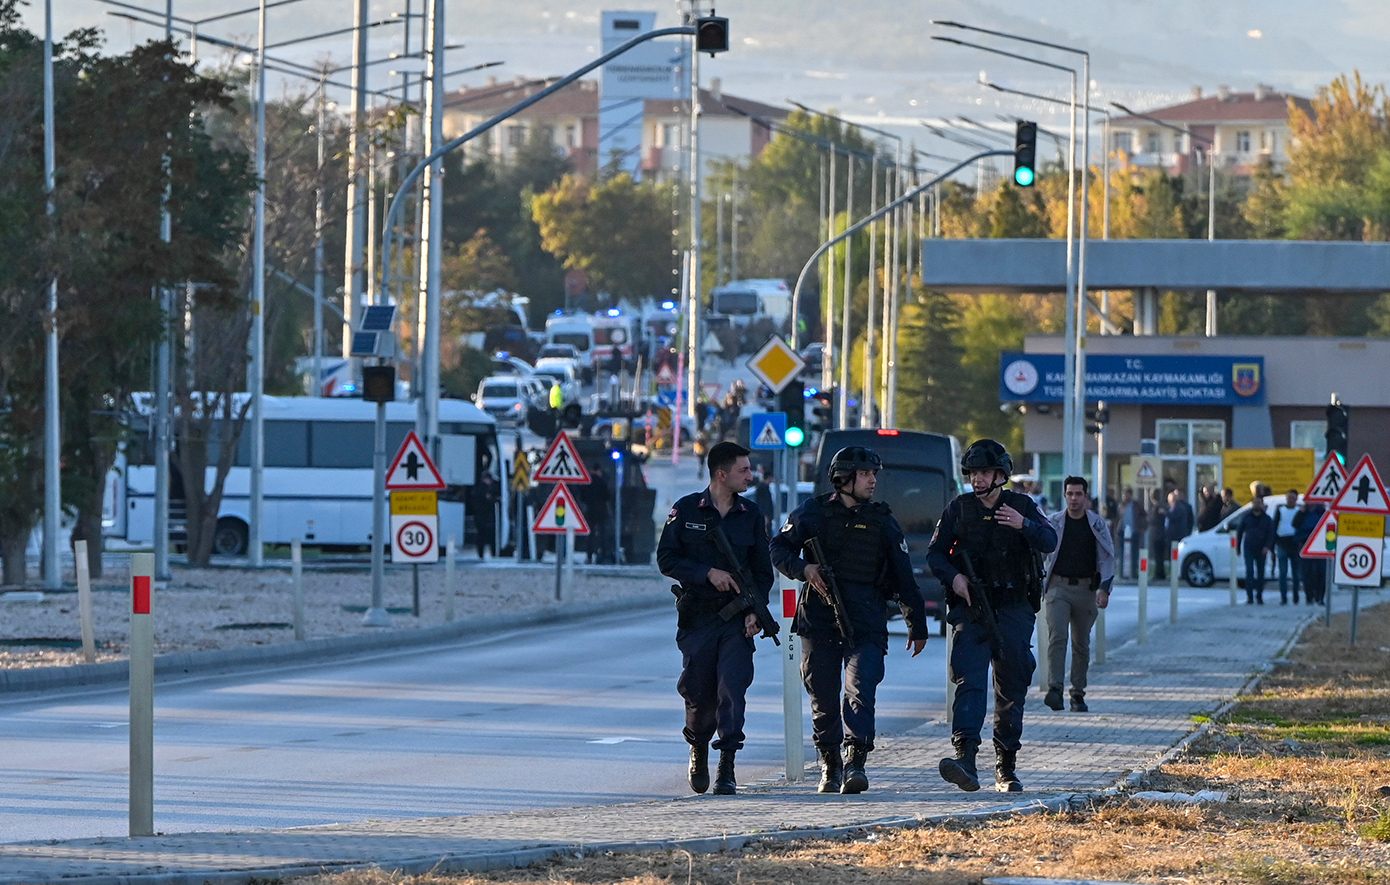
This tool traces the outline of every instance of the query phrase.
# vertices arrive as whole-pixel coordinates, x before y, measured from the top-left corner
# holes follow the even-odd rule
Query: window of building
[[[1159,420],[1157,425],[1158,453],[1161,459],[1165,487],[1181,489],[1190,501],[1199,487],[1209,484],[1219,484],[1221,480],[1221,454],[1224,448],[1226,427],[1223,421]]]
[[[526,130],[525,126],[519,125],[508,126],[507,133],[507,142],[509,147],[517,148],[525,145],[526,135]]]
[[[1113,136],[1112,151],[1128,154],[1132,151],[1132,133],[1128,132],[1116,132]]]
[[[1153,154],[1162,153],[1162,133],[1155,131],[1148,132],[1147,143],[1147,152]]]
[[[537,134],[539,138],[543,143],[553,145],[555,144],[555,128],[550,125],[543,125],[538,128]]]
[[[1326,443],[1325,434],[1327,426],[1325,421],[1291,421],[1290,426],[1290,449],[1306,448],[1313,449],[1315,454],[1315,463],[1320,464],[1326,458]]]
[[[573,125],[569,125],[565,127],[565,146],[568,148],[575,148],[579,146],[577,130],[577,126]]]
[[[680,124],[672,123],[662,124],[661,130],[662,136],[661,147],[670,148],[680,145],[680,133],[681,129]]]
[[[1247,130],[1240,130],[1236,132],[1236,152],[1244,154],[1249,153],[1251,149],[1251,133]]]

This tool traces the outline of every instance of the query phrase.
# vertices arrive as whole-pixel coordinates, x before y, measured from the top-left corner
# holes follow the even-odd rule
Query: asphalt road
[[[209,831],[492,812],[684,796],[683,713],[674,687],[679,668],[672,610],[606,616],[566,628],[516,631],[445,647],[159,685],[156,692],[155,825],[159,832]],[[0,702],[0,842],[127,834],[127,699],[123,690],[56,692],[43,700]],[[910,660],[894,636],[879,706],[879,731],[894,733],[943,716],[945,643],[934,638],[921,658]],[[747,748],[738,757],[743,782],[773,775],[783,768],[781,663],[769,641],[759,640],[756,681],[750,694]],[[1107,626],[1112,647],[1134,634],[1134,590],[1118,591]],[[1192,591],[1184,602],[1184,612],[1226,603],[1225,591]],[[1165,588],[1154,591],[1150,615],[1155,623],[1168,617]],[[809,705],[804,703],[803,733],[809,734]]]

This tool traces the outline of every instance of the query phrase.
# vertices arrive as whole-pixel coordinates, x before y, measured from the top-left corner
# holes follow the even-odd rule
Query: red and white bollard
[[[800,675],[800,662],[799,639],[791,630],[796,611],[798,588],[782,578],[782,582],[788,586],[782,586],[782,628],[783,642],[780,648],[784,689],[784,718],[786,779],[788,783],[799,783],[802,779],[805,763],[802,724],[802,685]]]
[[[154,836],[153,813],[153,713],[154,649],[153,598],[154,555],[150,553],[138,553],[131,556],[132,607],[131,611],[129,657],[130,708],[129,737],[129,837]]]

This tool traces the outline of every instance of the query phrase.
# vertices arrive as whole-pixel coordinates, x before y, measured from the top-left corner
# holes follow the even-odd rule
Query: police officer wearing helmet
[[[992,664],[995,716],[993,736],[996,753],[996,790],[1015,793],[1023,789],[1016,773],[1016,754],[1020,748],[1024,705],[1036,664],[1030,644],[1042,591],[1039,556],[1057,548],[1058,536],[1029,496],[1003,489],[1014,466],[1006,448],[992,439],[982,439],[971,444],[962,456],[961,469],[972,489],[948,503],[928,549],[927,564],[943,585],[950,588],[948,621],[955,631],[949,667],[956,690],[952,713],[954,758],[940,760],[940,776],[968,792],[980,789],[976,760],[986,707],[986,683]],[[992,607],[999,641],[996,649],[988,640],[987,626],[966,616],[971,594],[982,589]]]
[[[928,635],[923,599],[914,578],[903,531],[886,503],[872,501],[882,461],[872,450],[855,445],[836,452],[829,469],[833,493],[808,499],[796,508],[771,543],[772,564],[788,578],[805,582],[814,592],[803,589],[792,628],[802,639],[801,675],[811,699],[813,739],[823,766],[819,792],[859,793],[868,788],[865,761],[873,746],[876,689],[883,677],[888,644],[886,600],[896,599],[909,629],[908,647],[914,657],[922,651]],[[804,547],[811,538],[818,538],[843,597],[854,641],[851,646],[839,631],[823,571]]]

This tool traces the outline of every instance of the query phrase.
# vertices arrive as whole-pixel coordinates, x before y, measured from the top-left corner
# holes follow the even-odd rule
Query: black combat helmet
[[[832,481],[847,476],[852,476],[859,470],[870,470],[877,471],[882,469],[882,460],[874,451],[862,446],[851,446],[840,449],[833,457],[828,470]]]
[[[962,473],[967,473],[972,470],[1002,470],[1007,476],[1013,473],[1013,463],[1010,455],[1003,445],[992,439],[985,438],[975,441],[966,449],[961,459],[960,466]]]

